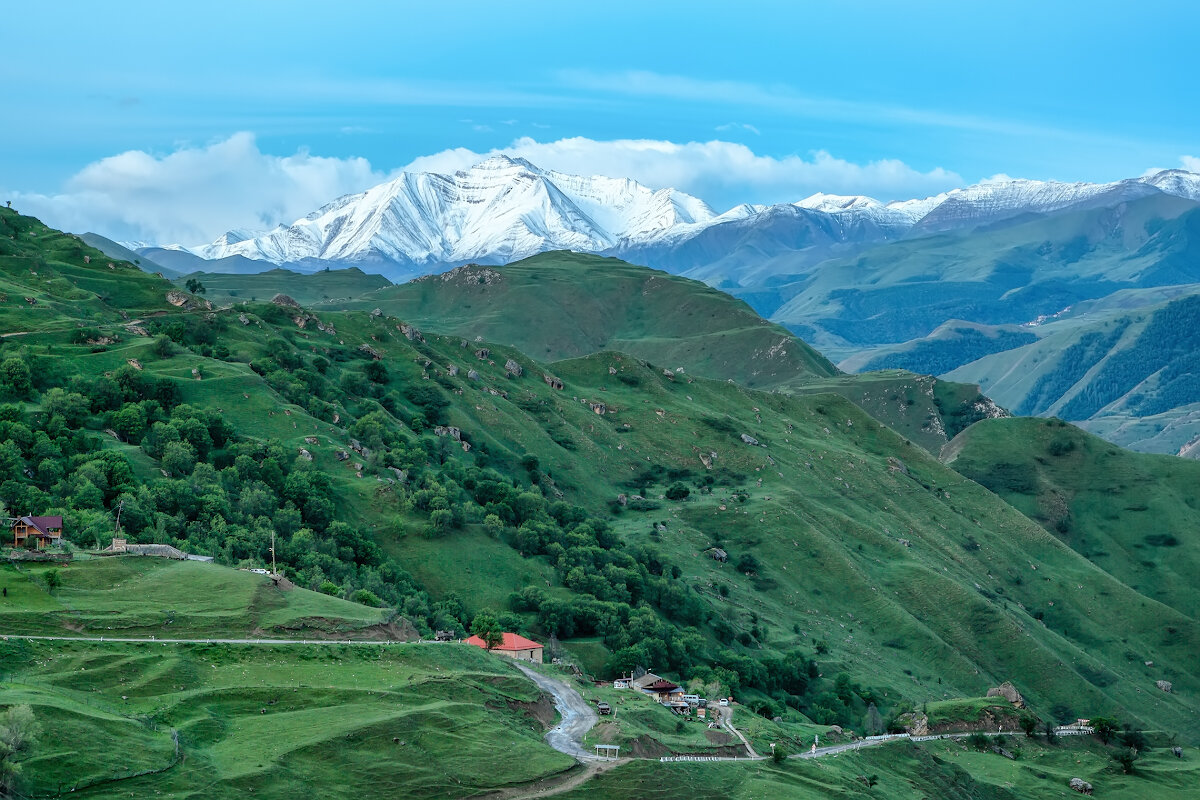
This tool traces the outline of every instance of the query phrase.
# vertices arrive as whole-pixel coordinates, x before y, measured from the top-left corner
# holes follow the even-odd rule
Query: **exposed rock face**
[[[986,697],[1002,697],[1013,705],[1018,708],[1025,708],[1025,703],[1023,697],[1011,682],[1005,681],[998,687],[992,688],[988,690]]]
[[[1170,681],[1162,680],[1158,680],[1155,685],[1159,689],[1167,693],[1171,693],[1173,689],[1173,685]]]
[[[238,318],[239,322],[244,325],[249,325],[250,321],[244,313],[239,313]]]
[[[434,430],[435,435],[442,436],[448,436],[456,441],[461,441],[461,430],[456,427],[448,426],[437,426]]]
[[[760,444],[757,439],[747,434],[742,434],[740,438],[745,443],[752,446],[757,446]]]
[[[275,305],[286,307],[297,308],[301,307],[299,303],[289,296],[285,294],[279,293],[272,297],[269,302]]]
[[[127,359],[130,366],[139,371],[143,370],[143,366],[139,360],[135,358]]]
[[[487,360],[490,355],[490,350],[487,348],[480,348],[474,352],[475,357],[480,360]]]
[[[544,374],[543,377],[545,383],[553,389],[559,390],[563,390],[564,386],[563,382],[558,378],[548,374]]]
[[[374,319],[382,316],[383,311],[379,308],[375,308],[369,313],[370,318]]]
[[[368,354],[375,360],[382,360],[383,356],[374,348],[368,344],[364,343],[359,346],[359,350]]]
[[[165,298],[168,303],[176,307],[192,310],[203,308],[211,311],[212,306],[209,301],[196,298],[180,290],[171,290],[166,293]]]
[[[479,380],[479,373],[473,369],[468,371],[467,375],[468,379],[475,381]]]
[[[908,474],[908,468],[899,458],[893,457],[888,457],[889,470],[897,472],[906,475]]]
[[[453,364],[448,366],[448,374],[452,377],[457,376],[459,371],[459,367]]]
[[[511,375],[515,377],[519,377],[523,374],[523,369],[519,363],[512,359],[508,359],[505,363],[505,370]]]
[[[304,459],[308,461],[312,461],[313,457],[311,453],[306,449],[302,448],[299,451],[299,456]]]
[[[1093,785],[1077,777],[1072,777],[1069,782],[1069,787],[1076,792],[1087,795],[1093,795]]]
[[[607,413],[607,408],[605,403],[589,403],[590,407],[593,413],[599,415],[603,415]]]
[[[402,323],[398,327],[403,335],[410,341],[416,341],[425,342],[425,339],[422,333],[415,327],[407,324]]]

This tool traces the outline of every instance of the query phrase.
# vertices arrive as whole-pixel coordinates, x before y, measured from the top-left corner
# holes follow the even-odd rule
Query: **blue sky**
[[[546,3],[72,2],[8,4],[0,31],[4,125],[0,127],[0,190],[59,225],[96,227],[119,237],[214,236],[230,226],[257,227],[293,218],[345,191],[359,190],[405,167],[452,170],[495,150],[520,152],[539,164],[568,171],[629,175],[652,185],[676,185],[723,209],[737,202],[787,202],[820,190],[895,199],[928,194],[995,175],[1097,181],[1137,175],[1150,168],[1198,164],[1200,113],[1193,42],[1200,11],[1190,2],[859,2],[725,4],[667,3]]]

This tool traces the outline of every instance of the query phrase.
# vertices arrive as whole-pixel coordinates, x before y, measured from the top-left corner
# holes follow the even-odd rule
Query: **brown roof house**
[[[13,520],[12,526],[13,536],[13,546],[41,550],[56,546],[61,543],[63,520],[62,516],[23,516]]]

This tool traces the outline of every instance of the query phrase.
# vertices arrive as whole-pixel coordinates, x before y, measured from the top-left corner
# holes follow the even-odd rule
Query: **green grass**
[[[322,796],[450,798],[526,782],[567,769],[573,762],[542,743],[542,726],[523,710],[538,699],[535,688],[500,658],[466,646],[392,645],[359,649],[345,647],[138,645],[8,642],[0,653],[0,706],[29,702],[43,733],[24,764],[24,792],[34,795],[79,785],[74,797],[111,797],[114,790],[179,797],[293,796],[319,786]],[[135,771],[165,769],[158,775],[112,782]],[[175,765],[171,730],[177,731],[184,761]]]
[[[250,635],[283,638],[300,634],[364,629],[384,621],[388,612],[299,588],[283,592],[273,587],[269,578],[209,563],[129,556],[77,560],[66,566],[36,565],[0,567],[0,580],[8,589],[8,596],[0,600],[0,631],[8,633],[65,634],[76,632],[85,635],[236,638]],[[52,568],[57,570],[63,585],[51,594],[46,589],[41,575]]]
[[[303,305],[353,299],[368,292],[392,285],[387,279],[379,275],[367,274],[355,267],[345,269],[327,270],[315,273],[301,273],[278,268],[255,274],[240,274],[197,272],[182,276],[172,281],[182,289],[189,280],[197,280],[205,287],[204,297],[217,305],[226,305],[244,302],[265,302],[278,293],[284,293]]]

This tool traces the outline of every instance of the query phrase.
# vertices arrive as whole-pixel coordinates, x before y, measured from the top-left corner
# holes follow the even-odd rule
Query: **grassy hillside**
[[[298,587],[284,591],[276,588],[268,577],[209,563],[128,556],[79,560],[65,566],[42,564],[0,566],[0,583],[8,592],[0,601],[0,626],[6,633],[156,636],[172,638],[217,637],[223,638],[316,636],[354,633],[357,637],[387,637],[388,610],[373,608]],[[50,590],[45,575],[53,570],[62,584]]]
[[[498,658],[464,645],[270,646],[7,642],[0,645],[0,705],[30,704],[42,733],[23,764],[23,791],[31,797],[69,791],[73,797],[154,796],[193,798],[293,797],[314,792],[323,797],[466,797],[566,771],[574,762],[541,742],[543,726],[554,714],[533,685]]]
[[[1192,201],[1157,195],[1111,208],[1087,209],[1011,220],[973,230],[903,240],[882,245],[850,258],[825,262],[798,275],[797,292],[780,286],[776,291],[788,301],[768,316],[787,326],[806,326],[814,332],[809,341],[837,361],[880,344],[904,342],[925,336],[951,318],[989,325],[1022,323],[1056,313],[1078,302],[1103,297],[1121,289],[1196,282],[1194,252],[1199,241],[1200,212]]]
[[[947,457],[954,469],[986,486],[1110,574],[1146,596],[1196,618],[1200,611],[1200,600],[1190,588],[1200,564],[1200,524],[1196,516],[1196,487],[1200,481],[1200,464],[1179,458],[1132,453],[1056,420],[1007,419],[983,422],[961,435],[947,449]]]
[[[758,728],[760,737],[834,724],[864,731],[872,703],[885,718],[926,702],[981,696],[1002,680],[1014,680],[1035,711],[1047,720],[1106,714],[1195,740],[1200,626],[1176,583],[1164,588],[1122,579],[837,393],[817,391],[849,378],[808,376],[810,394],[764,392],[608,349],[550,363],[474,336],[421,333],[409,320],[369,310],[313,311],[258,303],[210,312],[170,308],[118,342],[78,343],[76,310],[90,303],[59,306],[36,344],[17,336],[0,345],[0,495],[11,508],[64,513],[68,539],[87,547],[111,531],[120,504],[125,534],[138,541],[170,541],[228,565],[262,565],[274,531],[281,566],[299,586],[396,611],[420,631],[464,630],[486,613],[500,626],[547,640],[553,635],[604,675],[640,666],[732,694],[763,718],[781,717],[783,729]],[[657,274],[615,265],[633,296],[625,308],[653,303]],[[906,404],[898,385],[913,376],[880,373],[872,396],[880,408]],[[108,603],[67,568],[63,601]],[[930,381],[909,386],[936,407],[940,392],[964,387]],[[46,595],[25,612],[57,625]],[[254,593],[244,606],[271,622]],[[944,396],[951,408],[974,407],[970,398]],[[278,625],[310,612],[282,609]],[[1175,691],[1163,694],[1153,680],[1170,679]]]
[[[1044,337],[1037,342],[980,359],[948,373],[951,379],[977,381],[988,394],[1022,414],[1056,415],[1080,423],[1112,441],[1148,451],[1174,453],[1200,433],[1194,411],[1200,400],[1200,389],[1195,380],[1197,343],[1194,336],[1200,316],[1200,296],[1191,294],[1169,302],[1107,316],[1088,313],[1081,318],[1070,317],[1047,326]]]
[[[536,359],[552,361],[609,349],[626,352],[667,368],[708,377],[731,378],[753,388],[771,388],[796,382],[798,378],[833,375],[836,370],[824,358],[783,329],[766,322],[740,301],[694,282],[603,257],[555,251],[501,267],[468,266],[376,292],[358,302],[337,307],[369,309],[376,307],[421,326],[467,338],[508,343]],[[553,320],[547,327],[540,320]]]
[[[352,268],[328,270],[312,273],[302,273],[284,269],[272,269],[254,274],[239,274],[212,272],[194,272],[174,279],[175,284],[183,289],[190,280],[199,281],[205,289],[204,297],[219,306],[245,301],[267,301],[277,293],[284,293],[303,305],[352,299],[369,292],[391,285],[390,281],[379,275],[368,274],[357,268]]]

